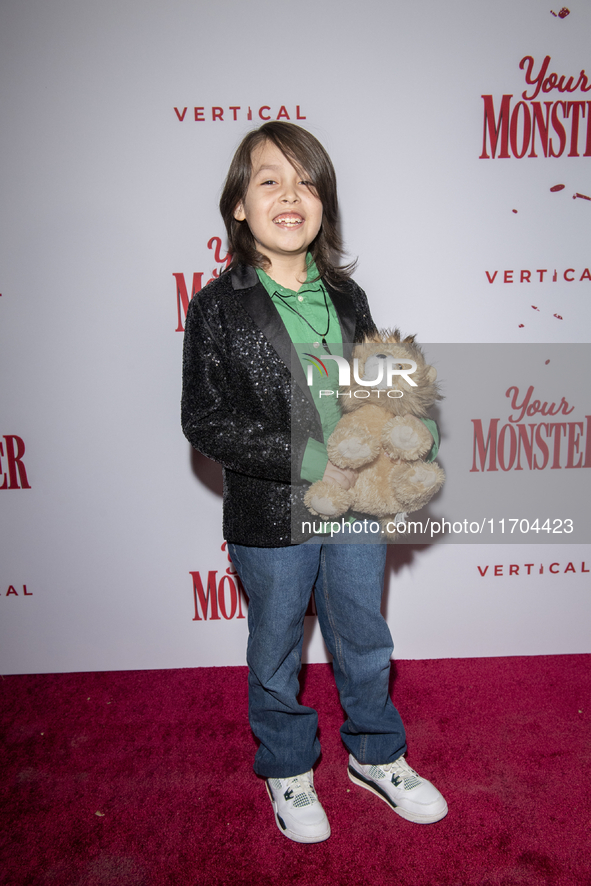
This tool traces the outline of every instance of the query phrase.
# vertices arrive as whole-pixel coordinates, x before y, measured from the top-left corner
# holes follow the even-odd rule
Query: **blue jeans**
[[[340,731],[345,746],[361,763],[385,763],[393,761],[406,752],[405,733],[401,719],[389,696],[390,659],[393,645],[389,629],[380,612],[386,553],[385,544],[328,544],[308,542],[300,545],[278,548],[261,548],[229,544],[228,551],[249,597],[247,662],[249,667],[249,718],[252,730],[260,742],[253,767],[262,777],[290,777],[310,770],[321,752],[317,732],[318,719],[316,711],[298,703],[304,618],[313,585],[321,632],[333,659],[335,679],[347,718]]]

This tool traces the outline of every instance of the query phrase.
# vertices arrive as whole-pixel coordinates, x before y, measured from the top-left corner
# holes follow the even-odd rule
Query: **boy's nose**
[[[293,202],[297,202],[299,199],[296,189],[289,186],[285,188],[284,193],[282,197],[282,202],[287,202],[291,203]]]

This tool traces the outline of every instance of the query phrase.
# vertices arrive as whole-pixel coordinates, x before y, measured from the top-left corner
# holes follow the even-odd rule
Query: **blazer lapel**
[[[232,272],[232,282],[235,290],[243,290],[240,296],[240,302],[251,318],[268,340],[312,406],[316,408],[300,362],[292,348],[292,342],[280,315],[267,292],[259,280],[254,269],[241,267],[236,272]]]
[[[343,346],[343,354],[347,360],[351,360],[352,350],[352,343],[354,342],[356,322],[356,316],[352,298],[346,294],[335,290],[325,283],[327,290],[336,310],[340,322]]]

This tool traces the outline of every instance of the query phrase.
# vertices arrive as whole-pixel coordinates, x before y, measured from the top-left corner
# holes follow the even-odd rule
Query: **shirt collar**
[[[282,286],[275,281],[261,268],[257,268],[256,272],[260,281],[264,286],[267,291],[272,297],[276,293],[284,297],[291,297],[304,292],[322,292],[324,289],[322,281],[319,277],[316,265],[312,258],[311,254],[308,253],[307,260],[307,277],[305,281],[297,292]]]

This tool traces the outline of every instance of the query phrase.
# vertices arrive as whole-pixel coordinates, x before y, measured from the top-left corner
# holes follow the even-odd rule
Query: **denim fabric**
[[[368,544],[366,536],[364,544],[326,544],[318,539],[292,547],[262,548],[229,544],[228,551],[249,596],[247,661],[249,668],[249,717],[252,730],[260,742],[253,767],[262,777],[290,777],[309,770],[321,754],[317,733],[318,719],[316,711],[298,703],[304,617],[314,583],[319,623],[325,642],[332,656],[335,678],[347,719],[341,728],[342,739],[347,749],[362,763],[390,763],[406,752],[404,726],[389,696],[390,659],[393,647],[390,631],[380,612],[386,552],[385,544]]]

